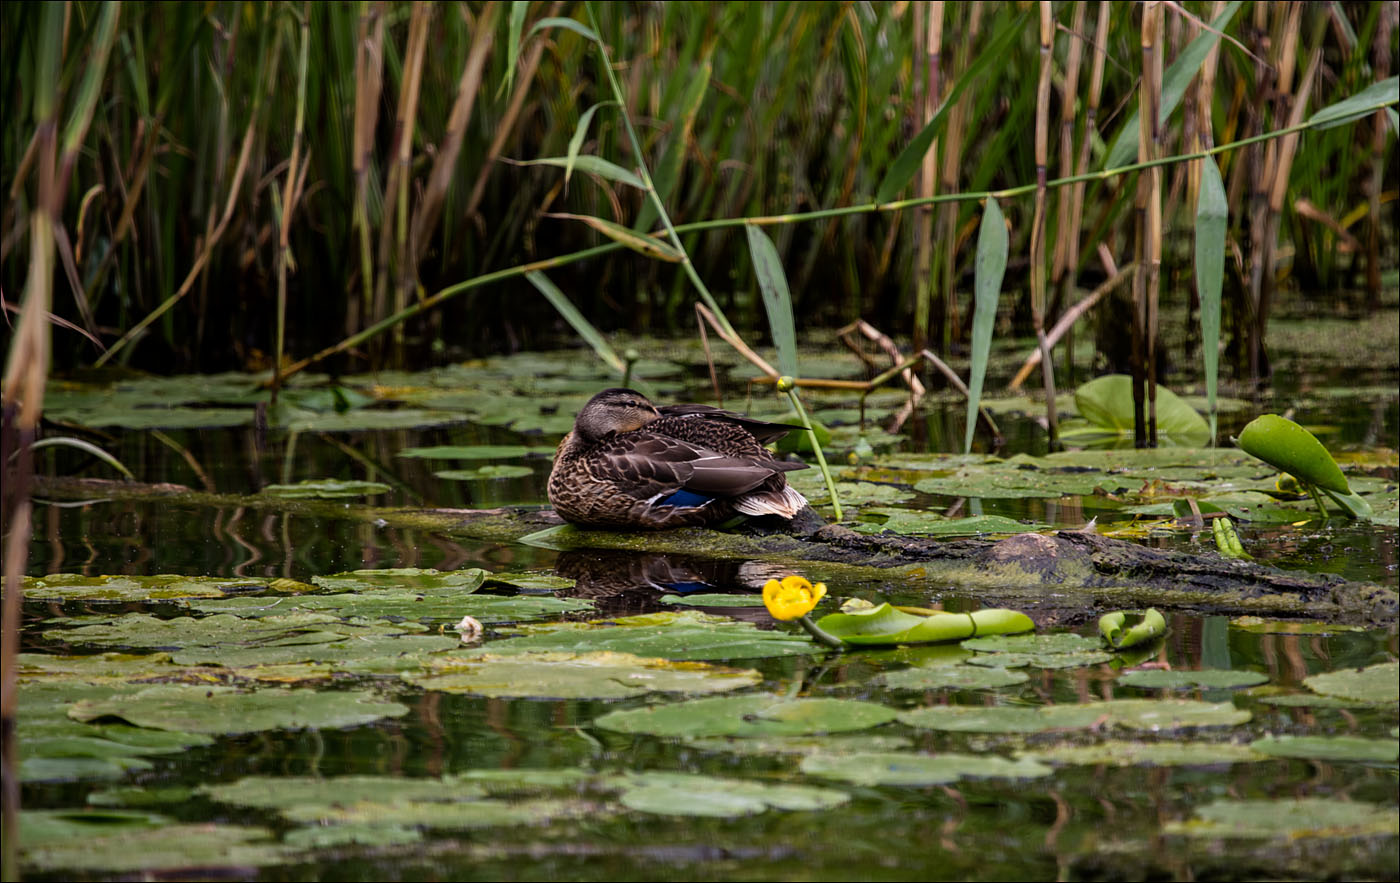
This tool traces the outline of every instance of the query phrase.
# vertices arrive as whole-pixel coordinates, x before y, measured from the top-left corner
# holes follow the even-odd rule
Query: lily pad
[[[1134,766],[1211,766],[1265,761],[1269,758],[1247,746],[1230,743],[1202,742],[1145,742],[1114,740],[1087,745],[1056,745],[1031,751],[1019,752],[1018,756],[1056,765],[1129,767]]]
[[[161,684],[128,694],[121,694],[105,700],[86,700],[75,703],[67,713],[78,721],[92,721],[110,717],[118,718],[138,727],[206,734],[235,734],[273,729],[334,728],[357,726],[381,719],[406,715],[410,709],[398,703],[379,700],[374,694],[363,691],[320,692],[308,690],[266,689],[247,692],[228,687]]]
[[[991,689],[1028,682],[1029,676],[1022,672],[998,668],[973,667],[965,665],[943,665],[927,667],[916,667],[884,674],[878,679],[888,687],[895,689],[921,690],[950,688],[960,690]]]
[[[1069,633],[1058,634],[1012,635],[995,635],[975,638],[962,642],[964,648],[986,653],[1031,653],[1042,654],[1071,653],[1100,650],[1101,643],[1096,639]]]
[[[910,614],[885,603],[872,608],[848,613],[833,613],[823,617],[817,623],[818,627],[848,644],[857,645],[885,645],[941,642],[961,640],[971,635],[1029,631],[1035,628],[1032,620],[1024,614],[1012,610],[986,609],[971,613],[940,613],[929,616]]]
[[[148,576],[87,576],[78,574],[58,573],[39,577],[25,577],[23,587],[26,600],[140,601],[185,598],[215,598],[267,589],[270,580],[262,578],[224,578],[163,574]]]
[[[1256,686],[1268,682],[1268,676],[1258,672],[1227,670],[1137,670],[1124,673],[1118,678],[1118,684],[1146,688],[1179,689],[1204,688],[1209,689],[1227,689]]]
[[[379,776],[354,776],[322,777],[277,776],[273,777],[248,777],[229,783],[205,785],[199,788],[200,793],[218,802],[279,811],[295,807],[358,803],[364,801],[398,802],[405,801],[434,801],[447,802],[476,799],[487,795],[484,788],[452,779]]]
[[[324,827],[311,827],[294,829],[285,834],[283,842],[287,847],[310,850],[318,850],[350,846],[373,847],[393,846],[419,842],[424,836],[418,829],[401,826],[368,823],[364,824],[347,824]]]
[[[444,620],[458,621],[467,614],[485,624],[520,622],[593,609],[593,604],[587,600],[558,598],[534,595],[513,597],[473,594],[460,589],[383,589],[372,592],[301,596],[294,599],[243,598],[191,603],[190,607],[204,612],[236,614],[241,617],[265,617],[264,622],[274,613],[281,617],[327,613],[337,616],[436,622]]]
[[[968,660],[969,665],[1000,669],[1018,668],[1063,669],[1102,664],[1113,659],[1113,655],[1102,650],[1087,650],[1070,652],[1022,653],[1014,652],[978,655]]]
[[[923,479],[914,485],[915,490],[923,493],[988,499],[1058,498],[1067,495],[1078,496],[1092,495],[1098,492],[1109,494],[1130,486],[1124,479],[1099,472],[1061,472],[1018,467],[1010,464],[994,464],[988,466],[964,467],[950,476]]]
[[[487,465],[472,469],[444,470],[433,472],[434,477],[446,480],[497,480],[530,476],[535,471],[528,467],[512,464],[501,464],[497,465]]]
[[[631,774],[613,779],[610,783],[622,785],[621,803],[630,809],[660,815],[713,817],[724,818],[757,814],[771,809],[793,811],[829,809],[849,801],[849,795],[842,791],[814,786],[778,784],[682,773],[648,772]]]
[[[642,733],[664,737],[762,736],[766,737],[860,730],[884,724],[896,718],[895,710],[876,704],[851,700],[825,699],[790,699],[775,695],[758,694],[732,697],[717,697],[608,713],[595,720],[595,725],[604,729],[628,733]]]
[[[1383,763],[1395,763],[1400,756],[1400,743],[1393,739],[1376,739],[1347,736],[1297,736],[1284,735],[1262,738],[1250,744],[1252,750],[1272,756],[1339,762],[1344,761]]]
[[[1036,522],[1024,522],[998,515],[985,515],[951,519],[937,513],[899,509],[870,509],[862,511],[862,517],[873,515],[885,515],[884,522],[861,521],[851,527],[857,533],[876,534],[887,532],[903,535],[952,537],[991,534],[1014,534],[1046,529],[1050,525]]]
[[[1243,616],[1234,618],[1230,622],[1231,628],[1254,634],[1282,634],[1327,635],[1366,631],[1364,626],[1319,622],[1279,621],[1268,620],[1254,616]]]
[[[668,594],[661,597],[659,603],[676,606],[697,607],[764,607],[764,601],[760,595],[747,594],[700,593],[698,594],[680,595]]]
[[[1051,767],[1033,760],[1011,760],[993,755],[976,755],[949,753],[926,755],[897,752],[872,752],[840,755],[814,754],[803,758],[800,768],[805,774],[837,779],[859,785],[924,786],[946,784],[963,779],[1031,779],[1049,775],[1054,771]]]
[[[388,485],[379,482],[363,481],[320,479],[318,480],[307,480],[293,484],[276,484],[264,486],[261,494],[286,498],[347,498],[376,495],[387,492],[391,489]]]
[[[405,429],[445,425],[464,422],[465,415],[455,412],[407,408],[389,409],[361,409],[342,413],[299,410],[277,425],[281,428],[295,432],[357,432]]]
[[[474,445],[470,446],[450,446],[412,447],[401,449],[396,456],[410,458],[421,458],[447,460],[452,459],[514,459],[535,454],[553,455],[553,450],[549,448],[532,448],[520,445]]]
[[[1165,833],[1197,837],[1267,839],[1278,838],[1291,841],[1301,838],[1351,838],[1384,835],[1394,836],[1400,829],[1400,819],[1393,806],[1324,798],[1293,798],[1274,800],[1219,800],[1198,808],[1193,819],[1183,821],[1168,821],[1164,827]]]
[[[688,740],[687,747],[702,751],[725,752],[749,756],[790,754],[795,755],[825,754],[830,755],[902,750],[911,747],[912,741],[906,737],[864,734],[856,735],[823,735],[804,737],[785,736],[777,737],[710,737]]]
[[[112,825],[112,811],[26,810],[23,816],[23,851],[21,860],[25,867],[46,871],[91,871],[109,874],[185,870],[201,867],[258,867],[290,861],[291,850],[271,840],[271,832],[263,828],[215,824],[173,824],[154,816],[150,825]],[[56,817],[64,818],[75,823],[60,836],[39,836],[47,820]]]
[[[1075,391],[1074,398],[1079,414],[1098,427],[1121,435],[1134,433],[1134,397],[1131,377],[1124,375],[1105,375],[1083,384]],[[1208,443],[1210,436],[1209,427],[1204,418],[1165,386],[1157,385],[1156,390],[1156,423],[1159,435],[1169,437],[1175,444],[1187,447],[1198,447]]]
[[[1374,665],[1358,670],[1346,670],[1321,673],[1304,679],[1304,685],[1321,694],[1370,703],[1394,703],[1400,700],[1400,663],[1392,662]]]
[[[1154,731],[1188,727],[1233,726],[1250,720],[1250,712],[1235,708],[1231,703],[1210,703],[1185,700],[1113,700],[1072,705],[1058,705],[1031,707],[932,706],[903,712],[897,717],[903,723],[920,728],[964,732],[1009,733],[1043,732],[1052,730],[1115,726]]]
[[[644,695],[650,692],[692,693],[716,693],[757,685],[763,679],[756,671],[724,668],[696,662],[674,662],[662,659],[647,659],[624,653],[602,652],[579,654],[545,652],[501,656],[449,657],[432,659],[425,673],[406,673],[403,678],[423,689],[493,697],[576,698],[613,699]]]
[[[491,643],[489,653],[496,654],[548,651],[582,653],[607,650],[649,657],[688,661],[806,655],[822,652],[821,648],[806,637],[779,631],[764,631],[751,624],[692,611],[681,611],[578,623],[552,623],[526,627],[522,636]]]
[[[283,816],[294,822],[315,825],[333,825],[415,827],[443,830],[463,830],[479,828],[544,824],[560,818],[576,818],[588,815],[593,809],[592,805],[580,800],[538,799],[515,801],[483,799],[457,802],[402,801],[386,802],[367,800],[354,803],[294,806],[283,811]]]
[[[479,588],[490,574],[482,568],[470,568],[452,571],[441,571],[434,569],[408,568],[387,568],[358,570],[323,576],[312,576],[312,583],[324,589],[339,591],[356,591],[390,589],[454,589],[463,594],[467,594]]]

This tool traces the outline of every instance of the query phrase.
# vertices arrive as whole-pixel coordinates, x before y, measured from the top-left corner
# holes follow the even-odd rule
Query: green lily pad
[[[271,619],[274,612],[281,618],[300,615],[333,614],[337,617],[355,617],[439,622],[445,620],[456,622],[468,614],[484,624],[526,621],[593,609],[593,604],[587,600],[557,598],[537,595],[510,597],[476,594],[453,588],[441,589],[383,589],[372,592],[301,596],[294,599],[241,598],[191,603],[190,607],[203,612],[234,614],[241,617]]]
[[[927,667],[916,667],[887,673],[879,677],[880,682],[893,689],[927,690],[948,688],[961,690],[990,689],[1026,683],[1030,677],[1022,672],[1008,670],[1004,668],[986,668],[963,665],[943,665]]]
[[[701,751],[724,752],[749,756],[790,754],[795,755],[824,754],[830,755],[902,750],[911,747],[912,743],[907,737],[860,734],[856,735],[822,735],[806,737],[787,736],[775,737],[710,737],[687,740],[687,747]]]
[[[89,793],[85,802],[91,806],[118,807],[156,807],[177,805],[188,801],[194,792],[191,788],[180,786],[152,787],[128,786],[124,787],[113,787]]]
[[[465,422],[465,415],[453,412],[407,408],[389,409],[361,409],[342,413],[299,410],[277,425],[281,428],[295,432],[357,432],[405,429],[436,426]]]
[[[841,755],[814,754],[803,758],[799,768],[806,774],[837,779],[859,785],[924,786],[946,784],[963,779],[999,778],[1004,779],[1031,779],[1049,775],[1054,771],[1051,767],[1033,760],[1011,760],[993,755],[977,755],[946,753],[931,756],[898,752],[872,752]]]
[[[1123,375],[1104,375],[1081,385],[1074,393],[1077,412],[1097,427],[1121,435],[1134,433],[1134,399],[1131,376]],[[1210,437],[1209,427],[1204,418],[1165,386],[1157,385],[1156,390],[1156,422],[1159,435],[1169,437],[1176,444],[1188,447],[1198,447],[1207,443]]]
[[[45,414],[49,418],[92,428],[106,428],[117,427],[134,430],[159,429],[206,429],[239,427],[252,424],[254,415],[253,408],[128,407],[115,404],[110,406],[92,410],[62,409],[46,409]]]
[[[1256,686],[1268,682],[1268,676],[1258,672],[1227,670],[1138,670],[1124,673],[1118,678],[1118,684],[1146,688],[1181,689],[1203,688],[1210,689],[1227,689]]]
[[[1114,740],[1088,745],[1056,745],[1031,751],[1019,752],[1017,756],[1056,765],[1129,767],[1134,766],[1212,766],[1237,763],[1261,762],[1269,758],[1245,746],[1229,743],[1207,742],[1142,742],[1122,740]]]
[[[379,482],[344,480],[320,479],[318,480],[306,480],[293,484],[276,484],[264,486],[261,494],[286,498],[346,498],[376,495],[387,492],[391,489],[388,485]]]
[[[316,777],[278,776],[274,777],[247,777],[234,782],[199,786],[198,791],[213,800],[224,803],[279,811],[294,807],[358,803],[364,801],[398,802],[403,801],[435,801],[446,802],[477,799],[486,795],[485,788],[448,778],[417,778],[382,776],[342,776],[326,778]]]
[[[764,607],[762,596],[750,594],[699,593],[685,595],[667,594],[658,599],[660,603],[669,605],[691,607]]]
[[[885,603],[875,607],[850,613],[833,613],[823,617],[817,623],[818,627],[850,645],[886,645],[956,641],[977,633],[992,634],[1034,630],[1034,622],[1024,614],[1012,610],[984,609],[971,614],[959,613],[942,613],[926,616],[910,614]]]
[[[452,571],[439,571],[435,569],[407,568],[388,568],[358,570],[323,576],[312,576],[312,583],[324,589],[338,591],[360,591],[390,589],[424,590],[441,589],[453,589],[462,594],[470,593],[480,587],[491,574],[484,569],[474,568]]]
[[[572,588],[577,582],[573,579],[558,576],[551,573],[488,573],[485,580],[487,584],[511,586],[520,590],[532,592],[555,591]]]
[[[1057,705],[1033,707],[930,706],[900,713],[898,719],[903,723],[920,728],[964,732],[1009,733],[1041,732],[1059,729],[1080,729],[1109,725],[1148,730],[1167,730],[1187,727],[1232,726],[1248,721],[1251,713],[1236,708],[1230,703],[1210,703],[1185,700],[1113,700],[1073,705]]]
[[[605,650],[682,661],[692,661],[806,655],[822,652],[821,648],[805,636],[762,630],[751,624],[692,611],[680,611],[577,623],[551,623],[525,627],[522,636],[490,643],[489,653],[496,654],[548,651],[583,653]]]
[[[24,577],[23,589],[26,600],[140,601],[185,598],[217,598],[245,592],[262,590],[268,588],[269,580],[262,578],[223,578],[164,574],[149,576],[88,576],[77,574],[59,573],[38,577]]]
[[[493,697],[576,698],[614,699],[645,695],[650,692],[694,693],[714,693],[758,685],[762,679],[756,671],[724,668],[696,662],[674,662],[662,659],[647,659],[624,653],[602,652],[579,654],[545,652],[495,656],[487,654],[471,657],[448,657],[431,660],[425,673],[405,673],[404,679],[424,689]]]
[[[1400,663],[1392,662],[1374,665],[1358,670],[1344,670],[1317,674],[1304,679],[1303,684],[1317,693],[1369,703],[1394,703],[1400,700]]]
[[[38,839],[32,830],[46,818],[56,816],[79,817],[82,811],[26,810],[23,816],[22,865],[39,871],[86,871],[127,874],[185,870],[202,867],[257,867],[289,862],[292,851],[271,839],[271,832],[263,828],[216,824],[162,824],[158,827],[142,826],[112,826],[109,809],[96,814],[90,823],[80,824],[66,836]]]
[[[1074,653],[1100,650],[1101,643],[1096,639],[1069,633],[1058,634],[1010,635],[993,635],[971,639],[963,642],[964,648],[984,653],[1028,653],[1041,654]]]
[[[1164,827],[1165,833],[1197,837],[1268,839],[1278,838],[1292,841],[1301,838],[1352,838],[1385,835],[1394,836],[1400,829],[1400,819],[1394,807],[1324,798],[1288,798],[1275,800],[1219,800],[1198,808],[1193,819],[1182,821],[1168,821]]]
[[[1270,756],[1329,761],[1348,761],[1382,763],[1395,763],[1400,755],[1400,743],[1393,739],[1376,739],[1346,736],[1329,737],[1325,736],[1297,736],[1284,735],[1262,738],[1250,744],[1251,749]]]
[[[595,720],[595,725],[604,729],[628,733],[642,733],[664,737],[777,736],[860,730],[884,724],[896,718],[895,710],[871,703],[836,699],[790,699],[774,695],[757,694],[732,697],[717,697],[608,713]]]
[[[112,717],[146,728],[208,734],[234,734],[273,729],[334,728],[357,726],[381,719],[406,715],[410,709],[398,703],[379,700],[374,694],[363,691],[321,692],[307,690],[267,689],[248,692],[227,687],[161,684],[128,694],[120,694],[105,700],[85,700],[75,703],[67,712],[74,720],[89,721]]]
[[[1267,620],[1254,616],[1243,616],[1234,618],[1230,622],[1231,628],[1254,634],[1281,634],[1328,635],[1367,631],[1364,626],[1320,622],[1278,621]]]
[[[408,458],[449,459],[464,459],[468,460],[489,459],[514,459],[535,454],[553,455],[553,449],[543,447],[533,448],[520,445],[488,445],[413,447],[401,449],[395,456]]]
[[[1130,486],[1124,479],[1097,472],[1062,472],[1020,468],[1010,464],[993,464],[986,466],[970,466],[961,468],[951,476],[922,479],[913,486],[915,490],[923,493],[988,499],[1058,498],[1066,495],[1079,496],[1093,495],[1097,492],[1112,493]]]
[[[1100,650],[1057,653],[1002,653],[978,655],[968,660],[969,665],[998,669],[1019,668],[1064,669],[1095,665],[1110,661],[1114,657],[1110,653]]]
[[[528,467],[511,464],[493,464],[471,469],[443,470],[432,473],[437,478],[448,480],[497,480],[530,476],[535,471]]]
[[[403,826],[368,823],[364,824],[346,824],[327,827],[311,827],[294,829],[284,834],[283,843],[289,848],[315,850],[354,846],[365,847],[381,847],[417,843],[423,839],[423,834],[418,829]]]
[[[629,809],[660,815],[713,817],[724,818],[757,814],[771,809],[793,811],[830,809],[851,799],[845,792],[814,786],[778,784],[682,773],[648,772],[629,774],[610,781],[623,786],[620,802]]]
[[[1263,703],[1276,706],[1287,707],[1333,708],[1354,708],[1365,707],[1368,703],[1358,700],[1307,693],[1291,693],[1287,694],[1262,696],[1256,697]]]
[[[376,800],[318,805],[302,805],[290,807],[281,813],[290,821],[314,825],[333,825],[415,827],[443,830],[463,830],[479,828],[544,824],[562,818],[586,817],[593,809],[592,805],[581,800],[538,799],[514,801],[482,799],[457,802],[419,801],[414,800],[387,802]]]

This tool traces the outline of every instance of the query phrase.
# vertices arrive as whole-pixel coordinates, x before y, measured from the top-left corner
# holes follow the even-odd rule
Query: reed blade
[[[977,424],[980,401],[989,355],[1001,287],[1006,267],[1009,248],[1009,239],[1003,215],[995,198],[988,198],[979,233],[975,265],[974,298],[974,312],[971,336],[971,358],[964,451],[969,454]]]
[[[790,291],[781,260],[772,241],[760,227],[746,224],[745,230],[754,267],[768,318],[773,341],[777,351],[778,368],[782,374],[792,377],[799,377],[794,317]]]
[[[602,361],[621,374],[626,374],[626,364],[606,341],[601,333],[579,311],[568,298],[543,272],[533,271],[526,274],[526,278],[544,295],[559,313],[592,348]]]
[[[1203,163],[1195,223],[1195,266],[1197,289],[1200,302],[1200,318],[1205,379],[1207,391],[1211,444],[1215,445],[1217,437],[1217,396],[1221,301],[1225,248],[1228,225],[1228,202],[1219,170],[1213,158],[1206,158]]]

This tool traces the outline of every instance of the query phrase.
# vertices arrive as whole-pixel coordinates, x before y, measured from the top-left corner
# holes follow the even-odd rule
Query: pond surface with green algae
[[[845,596],[967,611],[985,605],[978,588],[900,573],[838,582],[842,571],[814,563],[542,548],[395,517],[397,510],[540,506],[553,447],[591,393],[615,383],[576,350],[492,359],[412,374],[299,380],[273,409],[265,436],[254,428],[255,383],[243,375],[54,385],[47,415],[104,444],[144,482],[178,482],[194,492],[155,499],[101,484],[40,483],[20,667],[25,876],[40,879],[231,875],[267,879],[691,879],[1394,878],[1398,876],[1396,629],[1216,615],[1205,605],[1168,611],[1169,635],[1146,652],[1107,659],[1090,639],[1099,608],[1067,614],[1049,590],[1019,606],[1069,638],[1003,652],[953,645],[820,652],[798,629],[773,625],[751,595],[766,579],[798,568]],[[997,457],[928,455],[961,446],[963,404],[936,393],[893,437],[859,421],[859,403],[848,395],[812,394],[813,409],[830,424],[847,518],[861,531],[956,536],[980,529],[1078,528],[1095,516],[1103,533],[1213,557],[1210,533],[1189,531],[1168,513],[1173,499],[1218,497],[1258,561],[1395,587],[1398,400],[1393,348],[1345,391],[1300,377],[1262,404],[1222,403],[1222,439],[1262,410],[1289,411],[1327,443],[1376,512],[1376,522],[1321,521],[1307,503],[1271,493],[1276,475],[1232,448],[1140,464],[1124,454],[1046,455],[1034,401],[991,401],[1010,444]],[[644,386],[662,401],[705,396],[691,344],[638,342]],[[70,449],[38,452],[46,477],[111,475]],[[803,366],[810,375],[858,376],[856,360],[813,353]],[[903,396],[879,391],[866,401],[867,418],[886,423]],[[464,644],[456,629],[465,614],[484,624],[485,640]],[[812,470],[792,475],[825,514]],[[783,410],[759,397],[757,413]]]

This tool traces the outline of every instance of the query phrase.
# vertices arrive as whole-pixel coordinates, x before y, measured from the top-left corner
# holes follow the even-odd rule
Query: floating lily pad
[[[77,574],[58,573],[39,577],[24,577],[23,592],[27,600],[141,601],[183,598],[215,598],[268,588],[269,580],[261,578],[223,578],[164,574],[149,576],[88,576]]]
[[[549,573],[487,573],[485,582],[489,584],[511,586],[520,590],[532,592],[547,591],[555,591],[572,588],[576,581],[570,578],[562,577]]]
[[[1020,752],[1018,756],[1056,765],[1109,766],[1119,767],[1140,766],[1211,766],[1265,761],[1268,757],[1252,750],[1247,746],[1230,743],[1186,742],[1143,742],[1115,740],[1088,745],[1056,745],[1032,751]]]
[[[375,847],[392,846],[420,842],[424,836],[418,829],[403,826],[368,823],[364,824],[347,824],[324,827],[311,827],[295,829],[286,833],[282,841],[286,846],[299,849],[316,850],[352,846]]]
[[[576,818],[588,815],[594,807],[580,800],[540,799],[513,801],[482,799],[457,802],[402,801],[388,802],[368,800],[351,803],[294,806],[283,811],[282,815],[293,822],[316,825],[334,825],[416,827],[443,830],[462,830],[479,828],[543,824],[561,818]]]
[[[489,651],[494,654],[547,651],[582,653],[607,650],[650,657],[692,661],[806,655],[822,652],[820,647],[806,637],[779,631],[764,631],[751,624],[692,611],[680,611],[579,623],[553,623],[527,627],[522,636],[491,643]]]
[[[996,668],[973,667],[965,665],[944,665],[927,667],[916,667],[888,673],[880,676],[880,681],[890,688],[918,690],[950,688],[960,690],[989,689],[1020,684],[1029,681],[1029,676],[1022,672]]]
[[[1272,621],[1253,616],[1240,616],[1229,621],[1231,628],[1254,634],[1282,634],[1327,635],[1351,632],[1362,632],[1366,630],[1364,626],[1317,622]]]
[[[123,407],[119,405],[110,405],[99,409],[87,410],[65,409],[46,409],[45,414],[49,418],[92,428],[104,428],[117,427],[134,430],[155,429],[200,429],[229,428],[247,425],[253,422],[254,413],[252,407],[239,409],[219,408],[166,407]]]
[[[347,498],[376,495],[387,492],[392,488],[380,482],[364,481],[320,479],[318,480],[307,480],[293,484],[276,484],[264,486],[261,494],[286,498]]]
[[[339,591],[359,591],[389,589],[454,589],[463,594],[471,593],[482,585],[490,573],[482,568],[470,568],[452,571],[441,571],[434,569],[408,568],[387,568],[358,570],[323,576],[312,576],[312,583],[324,589]]]
[[[1370,703],[1394,703],[1400,700],[1400,663],[1391,662],[1374,665],[1358,670],[1344,670],[1317,674],[1304,679],[1304,685],[1321,694]]]
[[[774,755],[791,754],[795,755],[824,754],[831,755],[888,751],[896,751],[911,747],[912,743],[907,737],[861,734],[857,735],[824,735],[805,737],[784,736],[778,737],[710,737],[688,740],[685,744],[690,748],[703,751],[725,752],[743,755]]]
[[[257,867],[288,862],[292,851],[271,839],[271,832],[262,828],[216,824],[174,824],[154,816],[153,826],[113,825],[110,810],[88,813],[80,811],[26,810],[22,818],[23,865],[32,869],[46,871],[91,871],[109,874],[185,870],[201,867]],[[79,822],[62,836],[36,836],[45,819],[58,816],[76,820],[89,814],[91,822]]]
[[[535,471],[528,467],[511,464],[502,464],[498,465],[487,465],[472,469],[444,470],[433,472],[434,477],[446,480],[497,480],[530,476]]]
[[[1031,707],[932,706],[903,712],[897,718],[902,722],[919,728],[964,732],[1008,733],[1041,732],[1059,729],[1083,729],[1091,727],[1123,726],[1132,729],[1163,730],[1187,727],[1230,726],[1246,722],[1251,718],[1248,711],[1237,709],[1230,703],[1210,703],[1185,700],[1114,700],[1073,705],[1058,705]]]
[[[330,412],[321,413],[302,410],[277,425],[281,428],[297,432],[356,432],[404,429],[445,425],[465,421],[465,415],[453,412],[407,408],[392,409],[361,409],[342,413]]]
[[[1074,397],[1078,413],[1096,426],[1118,434],[1132,434],[1134,430],[1134,397],[1131,377],[1126,375],[1104,375],[1081,385],[1075,392]],[[1198,447],[1209,441],[1210,431],[1205,419],[1168,388],[1158,385],[1156,389],[1155,414],[1158,433],[1171,439],[1176,444],[1188,447]]]
[[[21,682],[39,680],[79,680],[89,683],[124,682],[170,675],[172,667],[170,655],[161,653],[139,655],[133,654],[107,653],[78,656],[65,656],[31,653],[22,653],[17,656],[17,672]]]
[[[1073,653],[1100,650],[1101,643],[1096,639],[1069,633],[1054,634],[1012,635],[997,635],[968,639],[961,644],[964,648],[986,653],[1031,653],[1040,654]]]
[[[818,627],[850,645],[887,645],[943,642],[960,640],[980,632],[987,634],[1030,631],[1034,629],[1034,621],[1020,612],[1001,609],[986,609],[970,613],[937,613],[927,616],[911,614],[885,603],[878,606],[848,613],[833,613],[823,617],[817,623]]]
[[[1332,708],[1352,708],[1365,707],[1368,703],[1358,700],[1308,693],[1288,693],[1290,694],[1258,696],[1259,701],[1271,705],[1286,707]]]
[[[549,448],[532,448],[519,445],[488,445],[450,446],[412,447],[401,449],[396,456],[409,458],[448,459],[514,459],[535,454],[553,455],[553,450]]]
[[[1006,779],[1028,779],[1046,776],[1053,772],[1051,767],[1033,760],[1011,760],[993,755],[976,755],[949,753],[925,755],[896,752],[872,752],[840,755],[812,754],[803,759],[799,768],[806,774],[837,779],[859,785],[924,786],[946,784],[963,779],[999,778]]]
[[[1400,819],[1394,807],[1324,798],[1297,798],[1273,800],[1219,800],[1197,809],[1194,818],[1184,821],[1170,821],[1163,827],[1167,833],[1194,837],[1267,839],[1284,838],[1291,841],[1300,838],[1351,838],[1384,835],[1394,836],[1400,828]]]
[[[1183,689],[1199,688],[1216,689],[1227,689],[1256,686],[1268,682],[1268,676],[1258,672],[1227,670],[1137,670],[1124,673],[1118,679],[1118,684],[1146,688]]]
[[[697,662],[674,662],[662,659],[647,659],[624,653],[602,652],[578,654],[545,652],[498,656],[452,657],[432,659],[425,673],[405,673],[405,679],[424,689],[494,697],[577,698],[611,699],[645,695],[650,692],[713,693],[757,685],[763,679],[756,671],[724,668]]]
[[[91,806],[120,807],[153,807],[177,805],[188,801],[193,793],[193,789],[182,786],[150,787],[129,786],[125,787],[113,787],[89,793],[85,802]]]
[[[950,476],[923,479],[914,485],[915,490],[923,493],[989,499],[1056,498],[1068,495],[1079,496],[1115,492],[1129,487],[1130,483],[1121,478],[1097,472],[1059,472],[995,464],[987,466],[965,466]]]
[[[301,596],[294,599],[241,598],[191,603],[193,609],[211,613],[228,613],[243,617],[261,617],[267,622],[275,612],[278,617],[293,617],[299,615],[333,614],[337,617],[389,618],[416,621],[458,621],[467,614],[486,624],[526,621],[593,609],[593,604],[587,600],[558,598],[534,595],[511,597],[477,594],[453,588],[441,589],[383,589],[372,592]]]
[[[485,788],[448,778],[419,778],[380,776],[342,776],[325,778],[317,777],[278,776],[274,777],[247,777],[234,782],[201,786],[198,790],[211,799],[219,802],[279,811],[294,807],[351,804],[367,801],[395,802],[404,801],[435,801],[446,802],[477,799],[486,795]]]
[[[611,783],[622,785],[621,803],[630,809],[660,815],[717,817],[722,818],[752,815],[772,809],[791,811],[830,809],[851,799],[845,792],[813,786],[779,784],[679,773],[649,772],[632,774],[613,779]]]
[[[1084,650],[1086,651],[1027,653],[1012,652],[989,654],[981,654],[968,660],[969,665],[986,667],[996,669],[1019,668],[1064,669],[1095,665],[1110,661],[1114,657],[1110,653],[1100,650]]]
[[[595,720],[595,725],[604,729],[630,733],[642,733],[664,737],[767,736],[799,735],[867,729],[895,719],[895,710],[871,703],[836,699],[790,699],[774,695],[759,694],[730,697],[717,697],[608,713]]]
[[[1395,763],[1400,755],[1400,743],[1393,739],[1375,739],[1346,736],[1297,736],[1284,735],[1262,738],[1251,743],[1251,749],[1270,756],[1329,761],[1348,761],[1382,763]]]
[[[670,605],[692,607],[764,607],[764,602],[760,595],[746,594],[697,593],[699,594],[680,595],[668,594],[661,597],[659,603]]]
[[[92,721],[112,717],[145,728],[209,734],[234,734],[273,729],[336,728],[356,726],[382,719],[407,714],[409,709],[399,703],[380,700],[374,694],[363,691],[321,692],[307,690],[267,689],[247,692],[228,687],[163,684],[104,700],[86,700],[75,703],[67,713],[78,721]]]

